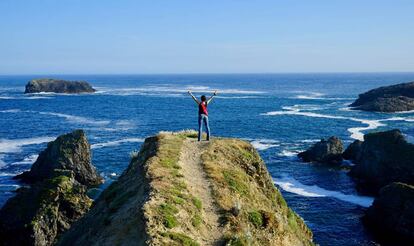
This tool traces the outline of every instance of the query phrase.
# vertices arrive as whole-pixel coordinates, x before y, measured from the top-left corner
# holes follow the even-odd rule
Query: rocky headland
[[[359,95],[358,99],[349,106],[355,109],[368,111],[387,112],[397,112],[414,110],[414,82],[408,82],[410,83],[405,83],[389,86],[380,87],[369,91]]]
[[[102,179],[96,172],[90,161],[90,147],[83,131],[78,130],[61,136],[54,141],[49,143],[47,149],[43,150],[31,170],[17,177],[25,181],[30,181],[30,186],[24,186],[16,191],[16,196],[10,198],[0,211],[0,245],[54,245],[60,234],[69,229],[72,223],[82,217],[89,209],[93,202],[87,195],[87,188],[100,183]]]
[[[195,132],[164,133],[146,139],[139,153],[133,156],[129,166],[118,179],[103,192],[86,215],[78,221],[61,238],[59,245],[144,245],[214,245],[218,244],[235,245],[313,245],[311,232],[301,218],[288,207],[279,190],[275,187],[263,161],[250,143],[236,139],[216,138],[209,142],[197,142]]]
[[[35,79],[28,82],[25,88],[25,93],[38,93],[42,92],[63,93],[71,94],[86,93],[92,93],[96,91],[88,82],[84,81],[69,81],[57,79]]]

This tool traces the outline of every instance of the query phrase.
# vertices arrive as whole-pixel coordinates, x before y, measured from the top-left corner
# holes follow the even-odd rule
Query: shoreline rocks
[[[97,174],[90,161],[90,147],[82,130],[77,130],[71,133],[60,136],[56,140],[49,143],[47,148],[41,152],[37,160],[29,171],[16,177],[30,183],[29,187],[18,188],[16,196],[9,199],[0,211],[0,245],[54,245],[61,234],[70,228],[71,224],[83,216],[89,209],[93,202],[87,195],[87,187],[102,183],[102,178]]]
[[[313,145],[307,150],[298,154],[298,157],[302,159],[305,162],[316,162],[328,164],[340,164],[342,161],[343,145],[342,141],[338,138],[333,136],[327,140],[323,139]]]
[[[380,87],[361,94],[359,96],[357,100],[353,102],[350,106],[354,109],[367,111],[386,112],[397,112],[414,110],[414,82],[410,82],[408,83],[404,83],[388,86]]]
[[[414,144],[408,143],[405,138],[399,130],[391,130],[389,131],[365,134],[363,143],[354,144],[352,148],[357,149],[351,156],[355,164],[349,174],[356,180],[358,190],[365,192],[375,194],[383,187],[388,184],[394,182],[401,182],[410,184],[414,184]],[[356,148],[356,145],[361,146]],[[348,153],[353,151],[349,150]]]
[[[35,79],[28,82],[25,88],[25,93],[38,93],[42,92],[63,93],[71,94],[86,93],[93,93],[96,91],[88,82],[84,81],[70,81],[55,79]]]
[[[414,240],[414,186],[401,183],[392,183],[382,188],[378,196],[374,201],[373,205],[367,210],[363,220],[364,224],[368,226],[381,241],[392,243],[392,245],[411,245]]]

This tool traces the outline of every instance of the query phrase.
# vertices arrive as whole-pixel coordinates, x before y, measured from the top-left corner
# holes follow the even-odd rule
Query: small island
[[[43,92],[56,93],[78,94],[81,93],[93,93],[96,91],[88,82],[84,81],[69,81],[57,79],[52,79],[46,78],[48,79],[35,79],[28,82],[25,88],[25,93],[39,93]]]
[[[384,112],[396,112],[409,111],[414,110],[414,82],[409,82],[388,86],[380,87],[359,95],[358,99],[349,106],[354,109],[367,111]]]

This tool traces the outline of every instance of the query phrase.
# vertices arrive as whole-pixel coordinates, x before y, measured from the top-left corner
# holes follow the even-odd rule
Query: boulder
[[[69,229],[70,225],[81,217],[90,208],[92,201],[86,194],[86,187],[75,180],[74,172],[65,170],[55,170],[52,177],[36,183],[29,188],[24,187],[17,190],[16,196],[9,199],[0,211],[0,245],[53,245],[56,241],[59,234]]]
[[[359,140],[356,140],[348,146],[342,155],[344,159],[353,161],[355,164],[357,161],[360,157],[362,148],[362,144],[363,142]]]
[[[375,199],[373,204],[366,212],[366,214],[363,218],[363,222],[369,228],[374,231],[374,233],[381,241],[392,243],[392,245],[411,245],[414,241],[414,186],[402,183],[391,183],[380,190],[379,196]]]
[[[91,163],[91,159],[90,146],[83,130],[76,130],[71,133],[59,136],[57,139],[49,143],[46,149],[40,153],[38,158],[29,171],[23,173],[15,177],[16,179],[20,179],[27,183],[31,183],[43,180],[43,179],[50,178],[55,169],[71,170],[74,172],[75,178],[81,184],[88,186],[92,186],[100,184],[103,180],[97,173],[95,168]]]
[[[38,93],[42,92],[65,93],[74,94],[79,93],[92,93],[96,91],[88,82],[82,81],[70,81],[55,79],[35,79],[28,82],[25,88],[25,93]]]
[[[350,105],[356,109],[368,111],[389,112],[394,112],[407,111],[414,110],[414,82],[408,82],[410,83],[405,83],[389,86],[380,87],[359,95],[358,99]]]
[[[399,130],[391,130],[389,131],[366,134],[360,148],[360,152],[355,161],[356,165],[351,168],[350,175],[357,181],[357,187],[360,191],[364,191],[375,194],[384,186],[393,182],[401,182],[410,184],[414,184],[414,144],[408,143],[402,134]]]
[[[306,162],[316,162],[330,164],[338,164],[342,162],[343,143],[338,137],[332,136],[327,140],[323,139],[312,146],[307,150],[298,154],[299,158]]]

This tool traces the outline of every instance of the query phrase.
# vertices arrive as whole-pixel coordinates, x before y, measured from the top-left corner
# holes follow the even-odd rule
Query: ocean
[[[304,163],[296,158],[297,153],[306,149],[318,140],[334,135],[340,137],[346,146],[356,139],[362,139],[364,133],[399,128],[411,142],[414,138],[414,113],[375,113],[350,110],[347,106],[361,93],[376,87],[414,80],[414,73],[365,73],[359,74],[347,73],[343,74],[213,74],[169,75],[122,75],[0,76],[0,207],[4,204],[22,184],[12,180],[13,176],[29,169],[47,143],[60,135],[80,128],[86,131],[93,152],[93,163],[106,180],[101,190],[116,179],[128,165],[131,152],[139,149],[144,139],[161,131],[175,131],[185,129],[195,129],[197,125],[197,106],[187,93],[190,88],[196,96],[211,94],[214,90],[218,90],[218,95],[209,106],[211,132],[213,136],[237,137],[251,142],[261,154],[276,184],[282,192],[290,207],[302,216],[313,232],[316,243],[329,246],[344,245],[376,245],[373,239],[360,223],[360,218],[373,201],[372,197],[362,196],[356,192],[354,183],[344,170]],[[98,90],[95,94],[73,95],[59,95],[51,93],[28,95],[23,94],[25,85],[30,79],[48,77],[72,80],[87,80]]]

